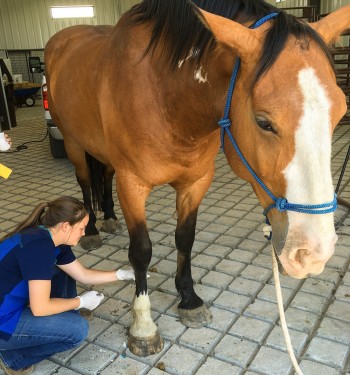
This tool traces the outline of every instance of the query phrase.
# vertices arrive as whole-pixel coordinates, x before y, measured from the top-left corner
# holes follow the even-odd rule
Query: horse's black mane
[[[145,53],[147,53],[155,47],[160,40],[167,40],[165,51],[168,55],[171,68],[175,68],[180,60],[186,59],[190,54],[195,57],[198,65],[206,49],[210,54],[214,49],[216,44],[212,34],[199,19],[195,5],[212,13],[241,22],[258,20],[268,14],[276,12],[278,14],[273,25],[267,32],[261,57],[257,67],[253,86],[275,61],[284,47],[289,34],[295,36],[298,40],[302,40],[307,47],[310,40],[314,40],[326,54],[331,62],[326,45],[317,33],[303,21],[261,0],[192,0],[192,2],[188,0],[145,0],[135,6],[128,12],[133,24],[152,23],[153,29],[151,40]]]

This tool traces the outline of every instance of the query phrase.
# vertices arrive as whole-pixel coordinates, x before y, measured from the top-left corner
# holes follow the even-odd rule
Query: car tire
[[[64,145],[64,141],[62,140],[55,140],[49,132],[49,138],[51,153],[54,159],[55,158],[66,158],[67,156],[66,151]]]
[[[25,99],[25,103],[27,107],[31,107],[35,105],[35,98],[31,96],[30,96]]]

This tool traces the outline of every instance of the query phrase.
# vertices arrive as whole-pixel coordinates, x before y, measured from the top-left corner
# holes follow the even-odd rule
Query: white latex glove
[[[116,271],[116,276],[118,280],[135,280],[135,276],[134,271],[133,269],[120,269]]]
[[[82,294],[83,295],[76,297],[80,299],[80,304],[78,308],[75,309],[77,310],[83,308],[85,308],[89,310],[93,310],[100,304],[104,297],[103,293],[100,293],[96,291],[89,291]]]
[[[8,138],[2,131],[0,134],[0,151],[6,151],[11,148],[11,143],[8,142]]]

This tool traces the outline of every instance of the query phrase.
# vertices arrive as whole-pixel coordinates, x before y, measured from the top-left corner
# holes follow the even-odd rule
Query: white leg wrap
[[[148,294],[140,294],[140,296],[134,298],[133,307],[133,316],[134,320],[130,328],[130,333],[132,336],[140,338],[154,336],[157,331],[157,325],[153,322],[150,311],[150,305],[151,307],[150,300]]]

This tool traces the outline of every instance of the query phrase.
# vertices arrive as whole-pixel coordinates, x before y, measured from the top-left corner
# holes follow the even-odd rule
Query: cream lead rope
[[[271,246],[272,252],[273,272],[275,283],[275,287],[278,306],[280,318],[281,325],[283,332],[285,340],[287,351],[289,355],[291,361],[297,374],[299,375],[303,375],[295,356],[293,349],[286,321],[285,316],[283,305],[283,301],[280,282],[278,266],[276,257],[272,244]],[[271,226],[265,226],[263,229],[264,235],[265,237],[270,234],[272,229]]]

